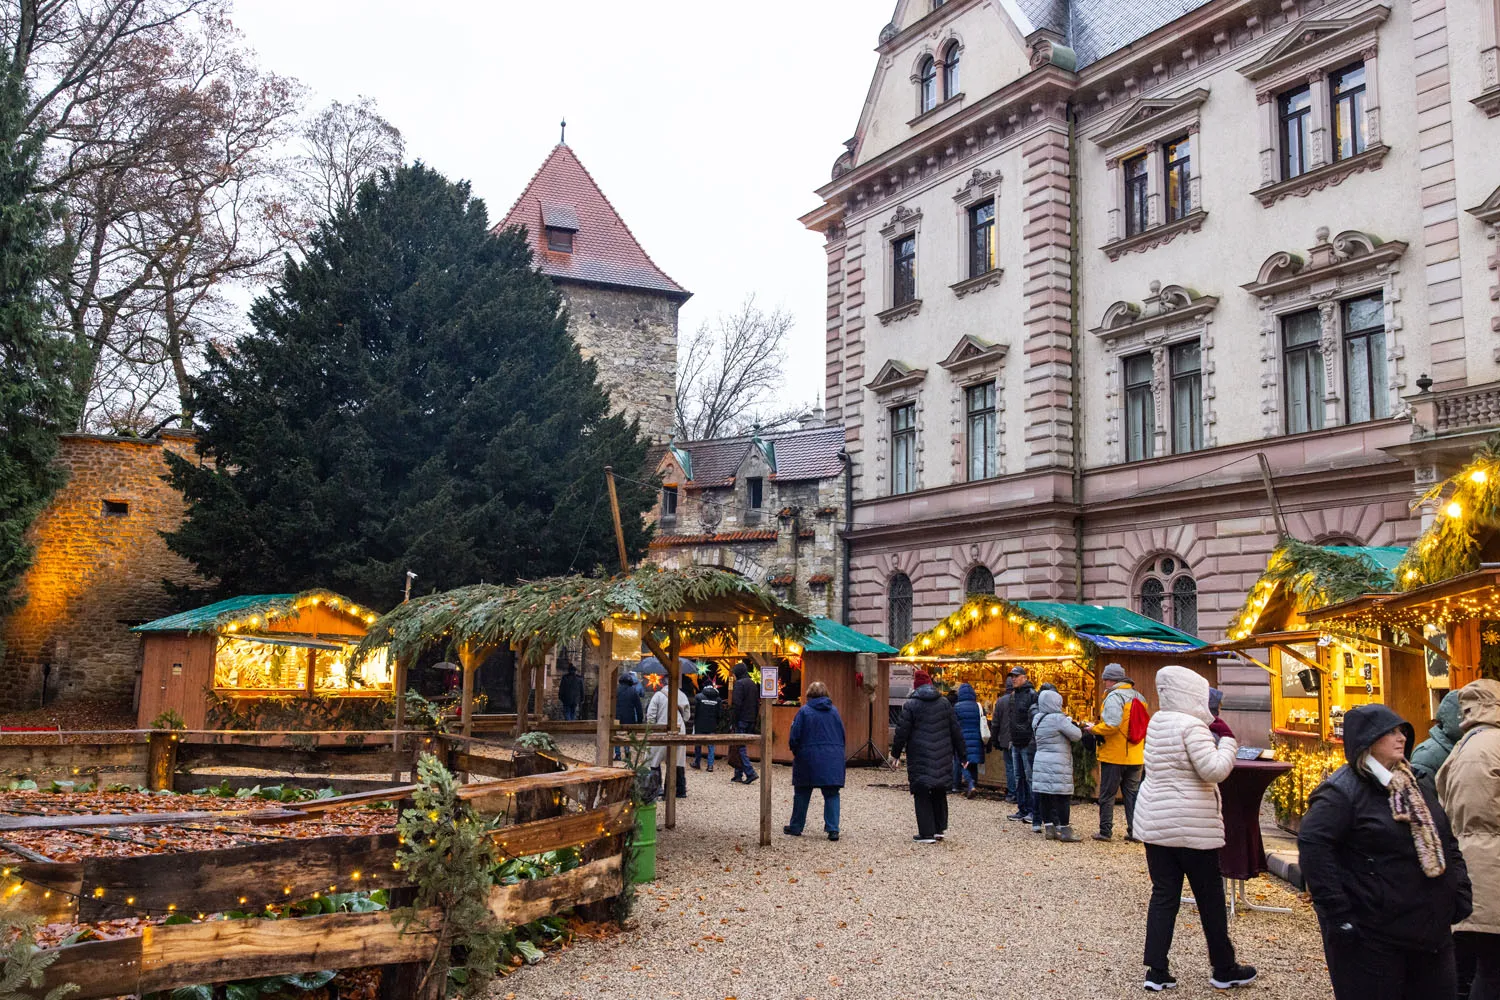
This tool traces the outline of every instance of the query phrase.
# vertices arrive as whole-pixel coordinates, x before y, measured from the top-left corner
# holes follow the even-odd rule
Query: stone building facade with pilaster
[[[1322,544],[1402,545],[1422,527],[1414,497],[1500,423],[1500,308],[1495,307],[1500,166],[1487,151],[1500,137],[1495,0],[1388,4],[1367,0],[1145,0],[902,0],[879,37],[876,73],[857,124],[805,224],[825,237],[829,305],[826,354],[828,417],[845,425],[855,490],[850,624],[895,643],[930,625],[970,593],[1126,605],[1208,638],[1219,638],[1282,531]],[[1269,696],[1259,668],[1223,667],[1232,723],[1263,737]]]

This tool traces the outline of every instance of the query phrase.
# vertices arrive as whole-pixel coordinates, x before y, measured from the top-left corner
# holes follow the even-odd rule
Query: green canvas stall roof
[[[819,652],[872,653],[885,656],[894,655],[898,652],[896,648],[849,627],[824,617],[813,617],[811,629],[802,645],[807,652]]]
[[[1394,571],[1408,550],[1405,546],[1352,546],[1336,545],[1334,546],[1320,546],[1326,551],[1336,554],[1358,557],[1372,564],[1379,569],[1384,570],[1394,584]]]
[[[1075,632],[1092,636],[1118,637],[1184,644],[1197,648],[1207,645],[1203,641],[1189,634],[1130,610],[1108,606],[1032,601],[1017,601],[1013,604],[1031,614],[1060,621]]]
[[[227,618],[262,612],[281,605],[294,599],[297,595],[290,593],[259,595],[243,595],[230,598],[198,608],[171,615],[134,627],[133,632],[178,632],[213,631]]]

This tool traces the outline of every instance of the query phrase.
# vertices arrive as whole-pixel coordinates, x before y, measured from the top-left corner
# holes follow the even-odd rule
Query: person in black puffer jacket
[[[1414,740],[1413,727],[1386,706],[1357,706],[1344,716],[1344,750],[1347,762],[1313,791],[1298,836],[1300,865],[1320,923],[1328,967],[1337,1000],[1422,1000],[1455,996],[1456,978],[1451,925],[1465,919],[1472,910],[1472,888],[1462,854],[1437,795],[1428,781],[1417,779],[1407,759]]]
[[[1032,822],[1035,832],[1041,832],[1040,818],[1037,812],[1035,792],[1031,786],[1035,755],[1033,740],[1032,715],[1037,703],[1037,692],[1023,668],[1017,665],[1010,672],[1012,687],[1011,750],[1015,760],[1018,810],[1009,819],[1022,822]]]
[[[731,707],[733,726],[736,733],[754,733],[759,713],[759,686],[749,675],[749,669],[743,661],[734,666],[733,673],[736,678],[731,694]],[[730,747],[730,760],[735,772],[731,782],[754,783],[758,776],[749,759],[748,751],[744,743]]]
[[[693,730],[695,734],[717,734],[722,701],[717,687],[711,678],[705,678],[701,689],[694,699]],[[701,768],[703,745],[695,745],[692,766],[695,770]],[[707,755],[708,761],[707,770],[711,773],[714,769],[715,745],[709,742]]]
[[[918,669],[913,676],[914,691],[902,708],[891,750],[891,767],[906,751],[908,780],[914,802],[918,831],[913,840],[920,843],[933,843],[944,838],[948,823],[947,793],[952,784],[953,758],[966,755],[965,740],[953,706],[939,694],[926,670]]]

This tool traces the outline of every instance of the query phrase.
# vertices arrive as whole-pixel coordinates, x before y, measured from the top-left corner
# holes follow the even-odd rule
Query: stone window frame
[[[1152,281],[1149,294],[1140,305],[1124,300],[1113,303],[1106,311],[1100,325],[1089,331],[1103,342],[1108,360],[1105,371],[1106,446],[1111,464],[1127,462],[1124,423],[1124,358],[1145,352],[1152,354],[1155,419],[1153,456],[1148,461],[1180,454],[1171,450],[1171,413],[1169,355],[1171,347],[1195,340],[1199,341],[1201,370],[1202,449],[1206,450],[1217,445],[1214,399],[1216,395],[1213,326],[1218,297],[1205,295],[1181,285],[1162,286],[1159,281]]]
[[[875,432],[874,489],[870,495],[882,497],[906,496],[923,490],[924,412],[924,396],[921,387],[927,376],[927,370],[913,368],[893,359],[886,361],[865,388],[875,396]],[[889,486],[893,478],[891,466],[891,411],[909,403],[915,404],[914,417],[915,478],[911,489],[901,494],[890,493]]]
[[[1100,247],[1112,262],[1127,253],[1142,252],[1164,244],[1184,233],[1199,231],[1208,214],[1202,203],[1201,109],[1211,93],[1203,87],[1169,98],[1137,98],[1118,116],[1112,126],[1092,140],[1104,154],[1108,188],[1111,194],[1106,242]],[[1189,187],[1193,210],[1179,219],[1166,220],[1164,145],[1185,135],[1192,141]],[[1147,161],[1147,227],[1140,232],[1127,234],[1124,217],[1124,178],[1120,164],[1143,154]]]
[[[1379,5],[1346,18],[1304,18],[1293,23],[1280,40],[1258,58],[1237,68],[1255,87],[1260,138],[1261,184],[1252,193],[1266,208],[1289,196],[1305,197],[1363,171],[1379,169],[1390,148],[1382,141],[1378,33],[1390,15],[1390,7]],[[1335,161],[1332,148],[1332,98],[1328,75],[1358,60],[1365,66],[1365,118],[1367,146],[1363,152]],[[1282,178],[1278,96],[1303,85],[1311,89],[1310,168],[1294,178]]]
[[[956,50],[960,60],[960,85],[962,81],[961,61],[966,47],[959,33],[950,26],[942,34],[935,44],[924,44],[917,53],[911,64],[910,80],[915,101],[915,115],[906,123],[911,127],[916,128],[947,111],[961,108],[966,97],[962,89],[950,94],[947,90],[946,58],[951,51]],[[932,62],[934,73],[934,102],[932,108],[924,108],[922,104],[922,69],[929,58]]]
[[[1000,234],[999,195],[1002,178],[999,169],[987,170],[977,165],[964,184],[956,190],[953,196],[957,231],[955,272],[963,277],[948,286],[959,299],[1000,284],[1003,269],[999,266]],[[975,275],[969,275],[969,211],[987,201],[993,203],[995,214],[991,237],[997,264],[988,271]]]
[[[1157,620],[1174,628],[1196,634],[1196,620],[1198,616],[1198,599],[1201,595],[1196,576],[1187,561],[1174,551],[1162,549],[1154,551],[1141,560],[1133,576],[1130,599],[1135,611],[1145,617],[1151,618],[1145,611],[1143,588],[1148,579],[1156,580],[1162,584],[1163,617]],[[1194,629],[1185,629],[1177,621],[1176,590],[1178,582],[1185,579],[1194,584]],[[1162,559],[1173,559],[1174,567],[1169,574],[1160,569]]]
[[[1003,390],[1004,364],[1009,352],[1008,344],[987,342],[971,333],[960,338],[944,360],[938,363],[949,375],[952,453],[950,462],[952,483],[981,482],[990,480],[969,480],[967,476],[967,412],[965,394],[969,388],[991,381],[995,382],[996,457],[996,474],[991,479],[1004,475],[1005,397]]]
[[[884,279],[882,294],[883,309],[875,315],[883,326],[919,314],[922,305],[921,286],[922,259],[923,255],[921,233],[922,212],[903,205],[897,208],[890,219],[878,230],[882,240],[882,272]],[[907,302],[895,304],[894,242],[907,236],[914,238],[913,281],[914,298]]]
[[[1482,92],[1470,101],[1490,118],[1500,115],[1500,0],[1485,0],[1481,4],[1481,39],[1480,64]]]
[[[1500,186],[1498,187],[1482,202],[1466,211],[1483,225],[1486,239],[1500,248]],[[1496,283],[1489,287],[1489,297],[1492,302],[1500,301],[1500,250],[1494,249],[1486,257],[1487,267],[1492,272],[1497,272]],[[1493,333],[1500,333],[1500,312],[1490,317],[1490,328]],[[1500,345],[1492,348],[1492,356],[1496,361],[1500,361]]]
[[[1330,238],[1328,227],[1319,227],[1307,257],[1287,251],[1274,254],[1263,263],[1255,281],[1240,286],[1259,300],[1262,369],[1261,386],[1262,434],[1266,437],[1286,436],[1283,392],[1282,317],[1312,308],[1319,309],[1323,363],[1323,431],[1347,425],[1341,302],[1375,292],[1381,293],[1385,319],[1388,408],[1388,419],[1405,417],[1409,408],[1401,397],[1407,379],[1401,365],[1405,351],[1400,310],[1400,259],[1409,245],[1401,241],[1386,241],[1357,230],[1346,230]]]

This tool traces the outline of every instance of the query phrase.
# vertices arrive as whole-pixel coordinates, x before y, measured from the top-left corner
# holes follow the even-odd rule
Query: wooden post
[[[600,649],[602,660],[599,670],[598,688],[596,694],[596,764],[602,767],[610,765],[612,756],[611,745],[612,726],[614,721],[615,669],[612,657],[613,633],[602,629]]]
[[[667,674],[668,709],[667,714],[667,733],[674,734],[678,733],[678,694],[680,690],[680,659],[681,639],[679,627],[674,623],[668,623],[668,633],[667,660],[664,664]],[[676,800],[675,783],[678,748],[669,745],[666,749],[664,779],[665,815],[664,824],[667,829],[674,829],[676,824]]]
[[[518,737],[529,730],[529,704],[532,687],[532,667],[528,661],[531,648],[531,644],[523,642],[515,644],[515,668],[514,677],[515,681],[516,719],[513,735]]]
[[[463,671],[462,680],[460,714],[462,734],[467,737],[472,735],[472,707],[474,678],[481,658],[476,655],[476,650],[468,644],[463,644],[459,650],[460,663]]]
[[[404,697],[407,678],[407,668],[404,660],[398,660],[394,666],[393,691],[395,699],[393,729],[393,749],[399,756],[403,738],[400,734],[405,728],[406,713]],[[399,767],[392,773],[392,783],[400,783],[402,773]]]
[[[172,789],[177,756],[178,736],[172,732],[163,731],[149,733],[147,776],[147,788],[153,791]]]
[[[760,697],[760,717],[761,733],[760,752],[762,768],[761,773],[760,804],[760,846],[769,846],[771,842],[772,776],[772,706],[774,698]]]
[[[617,543],[618,555],[621,567],[621,572],[628,572],[629,566],[622,525],[620,509],[618,500],[612,466],[605,466],[608,493],[612,512],[614,530]]]

